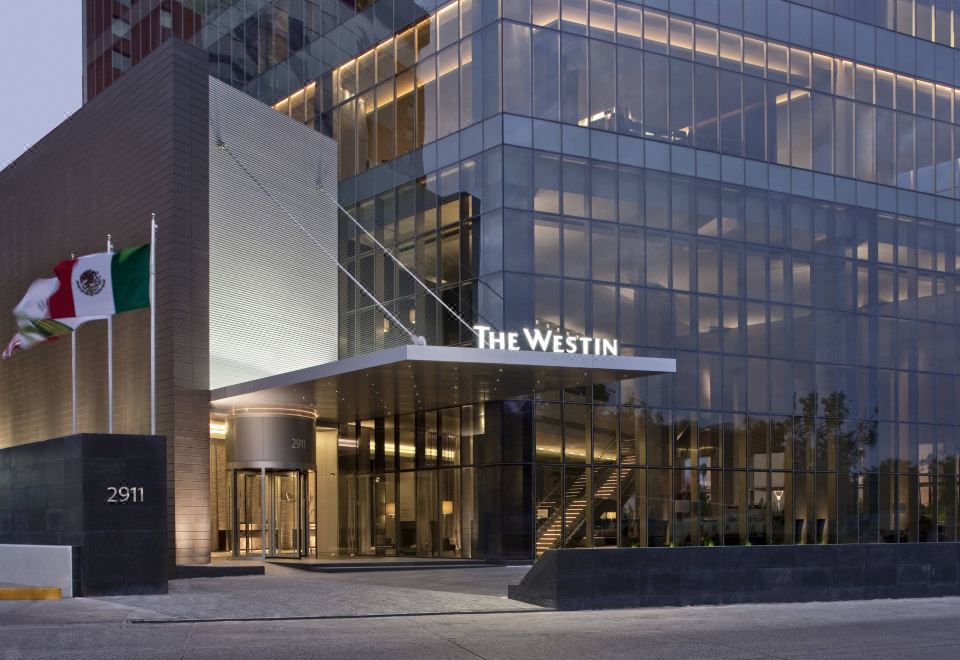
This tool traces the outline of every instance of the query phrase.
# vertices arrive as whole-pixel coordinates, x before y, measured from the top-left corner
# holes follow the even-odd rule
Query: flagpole
[[[150,435],[156,435],[156,313],[156,235],[157,225],[155,221],[155,213],[151,213],[149,272],[150,331]]]
[[[74,327],[70,333],[71,341],[71,434],[77,434],[77,385],[76,374],[77,370],[76,355],[76,334],[79,327]],[[75,259],[75,254],[71,252],[70,259]]]
[[[71,389],[72,411],[72,429],[71,433],[75,435],[77,432],[77,381],[76,376],[77,372],[76,351],[76,336],[77,328],[74,328],[70,334],[71,338]]]
[[[107,317],[107,374],[108,386],[107,390],[108,402],[108,433],[113,433],[113,332],[112,315]],[[111,253],[113,249],[111,235],[107,234],[107,252]]]

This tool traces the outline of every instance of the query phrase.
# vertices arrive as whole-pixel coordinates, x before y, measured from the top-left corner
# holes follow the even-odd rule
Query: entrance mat
[[[234,564],[215,563],[202,565],[176,565],[176,579],[182,579],[220,577],[265,575],[265,568],[263,564],[244,564],[240,563]]]
[[[270,564],[293,568],[310,572],[327,573],[376,572],[468,568],[479,568],[502,565],[478,560],[398,560],[394,561],[376,560],[348,560],[343,560],[327,562],[320,562],[305,560],[268,560]]]

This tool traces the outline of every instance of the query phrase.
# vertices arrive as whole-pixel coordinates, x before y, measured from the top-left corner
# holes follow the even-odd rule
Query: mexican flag
[[[70,333],[84,322],[106,318],[114,314],[149,306],[149,274],[150,244],[142,246],[119,251],[88,255],[61,262],[54,267],[55,277],[35,280],[13,312],[18,324],[18,332],[8,344],[3,354],[5,360],[17,349],[23,349]]]
[[[114,252],[99,253],[61,262],[53,268],[59,285],[57,289],[49,298],[49,318],[58,319],[81,317],[102,317],[149,306],[149,244]]]

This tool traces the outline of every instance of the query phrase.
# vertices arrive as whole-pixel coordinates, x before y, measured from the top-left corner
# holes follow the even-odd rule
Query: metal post
[[[239,497],[238,488],[239,484],[238,473],[237,469],[230,469],[231,478],[229,484],[232,488],[229,494],[232,505],[231,510],[232,529],[231,530],[232,554],[233,558],[239,558],[240,554],[240,536]]]
[[[107,317],[107,374],[108,386],[107,390],[108,404],[108,433],[113,433],[113,330],[112,315]],[[111,235],[107,234],[107,252],[111,253],[113,250]]]
[[[151,213],[149,273],[150,330],[150,435],[156,435],[156,412],[157,408],[156,395],[156,385],[157,381],[156,374],[156,243],[157,225],[155,221],[155,213]]]
[[[74,328],[71,334],[71,390],[72,412],[72,434],[77,434],[77,372],[76,349],[76,335],[78,328]]]
[[[267,552],[266,519],[266,507],[267,503],[266,486],[266,474],[265,467],[261,467],[261,541],[262,557],[265,561],[267,557]]]

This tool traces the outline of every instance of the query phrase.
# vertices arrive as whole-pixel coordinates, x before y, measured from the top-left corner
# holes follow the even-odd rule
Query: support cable
[[[317,189],[321,194],[326,195],[329,200],[336,204],[340,211],[346,215],[354,224],[358,228],[367,236],[405,272],[429,294],[449,313],[454,317],[479,340],[480,336],[478,332],[457,313],[451,308],[421,279],[411,271],[366,228],[350,213],[340,204],[339,200],[327,191],[320,182]],[[328,163],[321,166],[330,166]]]
[[[403,330],[410,338],[412,343],[416,345],[425,345],[426,341],[423,337],[412,332],[392,314],[381,301],[370,293],[357,278],[347,270],[333,254],[298,220],[284,207],[276,197],[263,187],[254,175],[246,168],[221,139],[217,138],[217,148],[226,153],[244,172],[264,194],[268,196],[277,206],[327,257],[335,263],[339,270],[345,274],[350,280],[374,302],[389,319]],[[338,202],[337,207],[342,208]]]
[[[389,255],[394,262],[437,301],[442,307],[454,317],[475,336],[479,339],[480,335],[472,326],[450,307],[422,280],[412,272],[368,230],[345,209],[335,197],[325,190],[322,184],[318,186],[318,191],[322,194],[326,195],[328,199],[336,204],[340,211],[344,214],[385,253]]]

